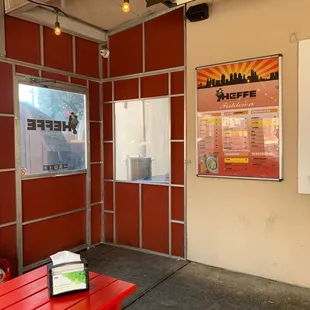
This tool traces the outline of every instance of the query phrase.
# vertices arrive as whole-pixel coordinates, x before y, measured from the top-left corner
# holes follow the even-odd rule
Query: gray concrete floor
[[[190,310],[258,310],[262,309],[305,310],[310,309],[310,290],[284,284],[268,280],[209,267],[195,263],[172,259],[131,250],[104,245],[101,245],[82,253],[88,262],[92,271],[110,276],[137,284],[137,292],[124,301],[123,309],[134,310],[158,310],[167,309]]]

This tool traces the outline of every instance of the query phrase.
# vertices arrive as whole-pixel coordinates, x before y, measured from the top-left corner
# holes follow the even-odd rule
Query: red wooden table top
[[[135,292],[136,288],[135,284],[125,282],[107,276],[101,275],[91,272],[89,273],[90,283],[90,291],[78,293],[61,297],[57,297],[50,299],[47,284],[47,266],[44,266],[0,285],[0,310],[4,309],[15,310],[30,310],[34,309],[47,310],[59,310],[68,309],[77,310],[82,309],[84,310],[89,309],[93,310],[100,309],[119,309],[123,299]]]

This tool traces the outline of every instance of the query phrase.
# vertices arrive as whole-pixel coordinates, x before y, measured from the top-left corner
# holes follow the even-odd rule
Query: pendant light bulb
[[[122,7],[123,12],[128,13],[130,10],[129,0],[124,0]]]
[[[59,22],[56,22],[55,25],[54,31],[55,35],[60,35],[61,34],[61,30]]]
[[[58,13],[59,13],[57,10],[56,15],[56,20],[54,30],[55,35],[59,35],[61,34],[61,30],[59,21],[58,20]]]

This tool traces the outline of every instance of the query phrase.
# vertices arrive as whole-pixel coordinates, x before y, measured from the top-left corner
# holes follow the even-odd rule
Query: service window
[[[66,173],[84,170],[88,167],[86,157],[87,153],[86,142],[87,137],[86,130],[86,97],[85,93],[67,91],[24,84],[20,83],[19,88],[20,131],[21,173],[24,176],[58,173]]]
[[[169,183],[170,167],[170,98],[157,98],[159,99],[128,101],[115,103],[115,151],[116,173],[116,180],[136,182],[161,183]]]

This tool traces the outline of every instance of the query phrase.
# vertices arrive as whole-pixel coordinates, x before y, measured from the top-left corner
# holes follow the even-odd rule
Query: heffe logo
[[[219,88],[216,92],[215,94],[217,98],[217,102],[221,102],[220,101],[225,99],[229,100],[230,99],[235,100],[241,98],[256,98],[256,90],[246,91],[235,92],[229,93],[225,93],[222,88]]]

